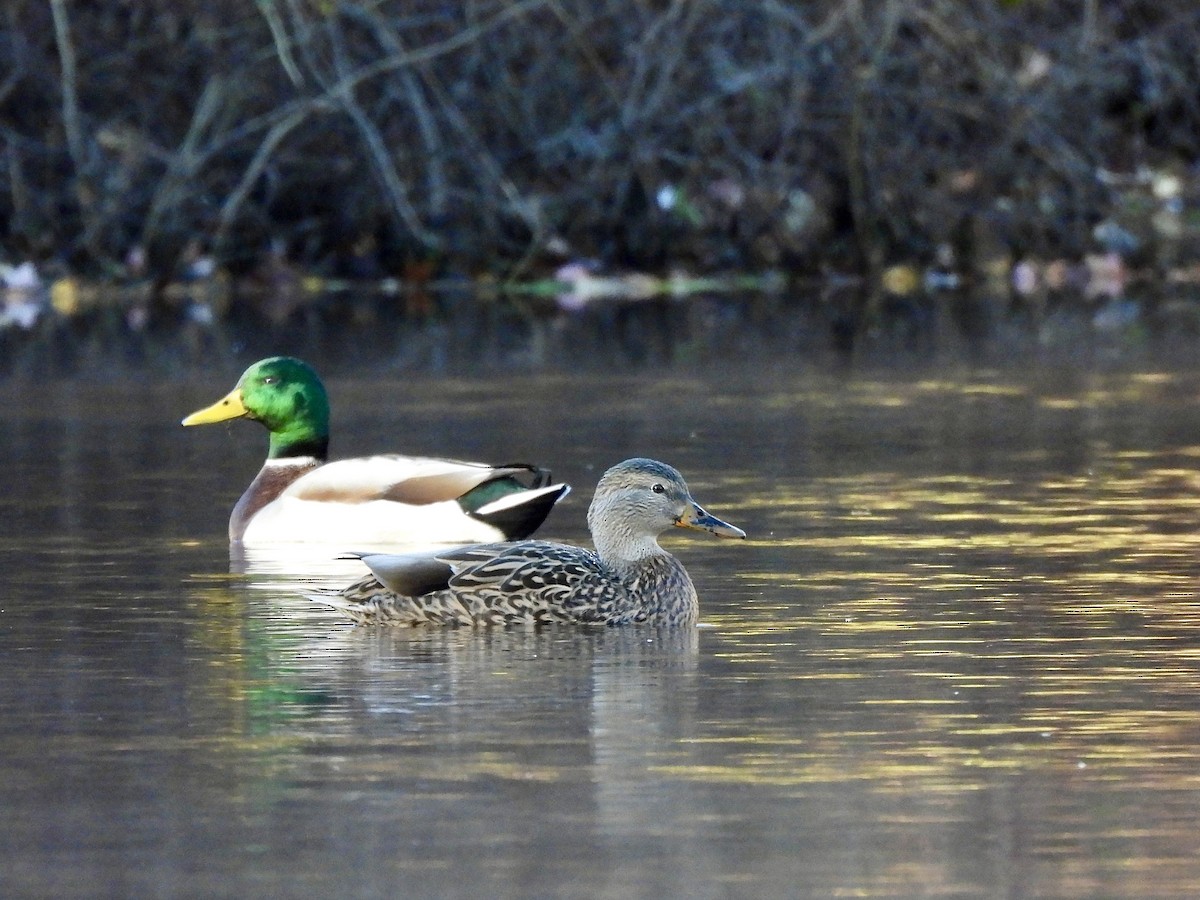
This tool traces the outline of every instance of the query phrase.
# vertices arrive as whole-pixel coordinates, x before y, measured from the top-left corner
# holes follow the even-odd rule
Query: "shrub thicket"
[[[80,4],[59,0],[9,0],[0,19],[0,257],[58,257],[77,269],[115,268],[133,245],[147,247],[153,268],[169,272],[187,241],[200,237],[227,266],[251,263],[271,242],[284,242],[294,260],[331,274],[400,273],[407,260],[441,258],[469,270],[522,271],[552,248],[650,269],[678,262],[700,271],[776,266],[877,271],[896,257],[919,258],[948,243],[969,254],[972,217],[990,216],[996,233],[1018,254],[1082,253],[1111,201],[1109,173],[1187,169],[1197,157],[1200,125],[1200,6],[1192,0],[753,0],[347,0],[121,0]]]

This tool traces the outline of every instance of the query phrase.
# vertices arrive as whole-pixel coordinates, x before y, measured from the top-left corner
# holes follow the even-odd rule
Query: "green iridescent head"
[[[270,432],[269,459],[302,456],[326,457],[328,447],[329,405],[324,386],[315,371],[303,361],[289,357],[273,357],[256,362],[245,371],[232,391],[214,404],[191,414],[182,421],[183,426],[220,422],[238,418],[246,418],[261,422]]]

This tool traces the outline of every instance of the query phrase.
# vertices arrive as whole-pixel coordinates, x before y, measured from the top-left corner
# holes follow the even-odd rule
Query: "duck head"
[[[622,462],[608,470],[600,479],[588,515],[588,521],[597,550],[606,559],[632,561],[663,552],[657,542],[658,536],[673,527],[701,530],[720,537],[745,538],[744,531],[707,513],[693,498],[681,474],[671,466],[654,460],[636,458]]]
[[[270,431],[270,447],[268,458],[311,456],[324,460],[328,446],[329,404],[325,388],[315,371],[303,361],[290,357],[273,357],[256,362],[243,373],[233,390],[215,403],[182,419],[182,425],[189,426],[245,418],[260,422]]]

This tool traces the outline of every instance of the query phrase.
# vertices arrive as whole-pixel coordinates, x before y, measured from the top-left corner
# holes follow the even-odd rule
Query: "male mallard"
[[[443,552],[407,555],[359,554],[373,574],[339,592],[311,598],[345,612],[359,624],[425,624],[490,625],[566,623],[693,625],[698,617],[697,591],[682,564],[659,546],[658,536],[672,526],[700,529],[719,536],[745,538],[745,532],[706,513],[692,497],[680,473],[665,463],[640,458],[627,460],[608,470],[600,479],[587,517],[596,550],[536,540],[473,546]]]
[[[184,426],[247,418],[261,422],[270,432],[269,455],[262,469],[234,507],[229,524],[229,541],[246,545],[292,542],[335,542],[341,545],[417,542],[421,544],[522,539],[539,527],[555,503],[570,490],[565,484],[551,484],[549,471],[528,465],[493,466],[442,459],[383,455],[327,462],[329,406],[324,386],[312,368],[296,358],[276,357],[259,361],[246,370],[228,396],[182,420]]]

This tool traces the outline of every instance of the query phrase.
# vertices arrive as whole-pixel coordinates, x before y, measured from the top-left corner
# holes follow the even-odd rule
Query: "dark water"
[[[626,455],[654,455],[680,467],[701,503],[751,533],[746,543],[670,537],[699,585],[706,627],[694,632],[356,630],[297,596],[288,573],[230,574],[224,533],[227,511],[262,459],[266,436],[252,424],[181,430],[178,418],[227,390],[227,380],[109,386],[4,384],[1,441],[8,470],[0,514],[5,581],[0,628],[0,890],[4,896],[889,897],[1200,897],[1200,609],[1194,583],[1200,514],[1200,376],[1147,371],[1129,374],[987,373],[702,378],[684,375],[455,381],[333,380],[336,455],[389,449],[547,463],[577,487],[542,533],[583,541],[583,514],[598,472]]]

